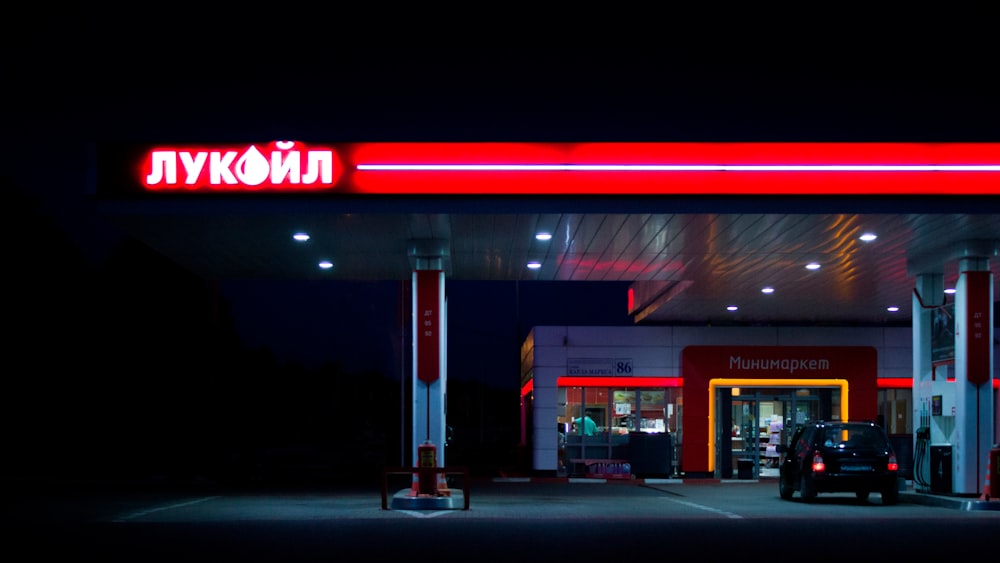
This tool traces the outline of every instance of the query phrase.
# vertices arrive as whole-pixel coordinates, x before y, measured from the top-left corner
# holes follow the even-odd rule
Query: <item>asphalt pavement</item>
[[[776,558],[778,549],[816,551],[810,560],[920,558],[936,543],[945,543],[951,556],[979,556],[994,553],[993,541],[1000,526],[1000,500],[982,504],[977,500],[904,491],[897,505],[884,506],[876,493],[863,503],[850,494],[822,494],[811,502],[780,500],[776,480],[669,480],[473,479],[464,490],[449,490],[463,501],[444,509],[384,508],[378,487],[332,488],[302,486],[279,489],[221,489],[210,486],[164,487],[132,486],[8,486],[3,512],[7,548],[25,561],[60,559],[114,561],[392,561],[416,558],[430,561],[511,560],[520,563],[582,557],[603,559],[668,558],[672,561],[743,558],[754,554]],[[390,498],[409,491],[392,488]]]

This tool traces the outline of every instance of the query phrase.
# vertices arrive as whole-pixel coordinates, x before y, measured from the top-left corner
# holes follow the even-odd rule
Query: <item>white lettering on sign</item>
[[[207,158],[207,153],[201,152],[192,156],[189,152],[182,152],[178,155],[185,170],[186,175],[185,184],[193,184],[201,174],[203,168]]]
[[[632,362],[632,358],[569,358],[567,362],[567,375],[574,376],[631,376],[633,371]]]
[[[608,376],[613,375],[613,360],[610,358],[569,358],[567,364],[567,375],[574,376]]]
[[[199,188],[249,190],[271,188],[294,187],[298,188],[307,187],[317,188],[330,187],[336,182],[340,173],[339,162],[333,150],[297,150],[294,142],[276,142],[270,152],[263,152],[253,144],[243,150],[154,150],[149,153],[144,179],[146,187],[153,190],[176,188],[193,189]]]
[[[744,359],[740,356],[730,356],[729,363],[729,369],[734,370],[749,370],[784,371],[791,373],[803,370],[807,371],[814,370],[830,370],[829,360],[823,359],[761,358],[756,358]]]

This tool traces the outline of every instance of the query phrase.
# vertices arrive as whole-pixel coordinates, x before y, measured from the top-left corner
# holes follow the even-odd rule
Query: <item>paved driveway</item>
[[[862,505],[850,494],[822,495],[812,503],[780,500],[774,481],[721,483],[711,482],[655,485],[473,482],[469,510],[383,510],[378,490],[325,491],[311,490],[256,492],[193,490],[86,491],[20,495],[4,506],[5,527],[13,541],[7,545],[28,548],[29,560],[60,556],[99,558],[103,561],[217,561],[221,558],[236,561],[394,561],[415,557],[441,561],[472,561],[499,557],[513,561],[550,561],[572,557],[629,558],[701,553],[700,561],[756,555],[774,557],[778,545],[809,550],[832,548],[849,550],[838,557],[867,559],[867,553],[891,554],[896,560],[922,557],[933,544],[944,542],[953,556],[993,554],[992,539],[1000,528],[1000,511],[973,511],[909,502],[907,494],[896,506],[881,506],[877,495]]]

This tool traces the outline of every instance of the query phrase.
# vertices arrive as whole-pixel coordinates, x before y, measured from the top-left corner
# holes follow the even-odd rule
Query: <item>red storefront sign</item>
[[[277,141],[260,145],[197,147],[157,147],[147,152],[140,166],[140,181],[146,190],[172,192],[205,192],[312,191],[330,189],[339,182],[343,169],[338,153],[330,147],[311,146],[291,141]]]

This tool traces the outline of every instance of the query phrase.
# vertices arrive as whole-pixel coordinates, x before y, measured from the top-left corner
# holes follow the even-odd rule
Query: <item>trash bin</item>
[[[663,433],[629,432],[629,442],[631,473],[639,477],[669,477],[672,472],[672,459],[673,449],[671,433]]]
[[[738,459],[737,463],[738,479],[753,479],[753,470],[754,460],[750,459]]]

